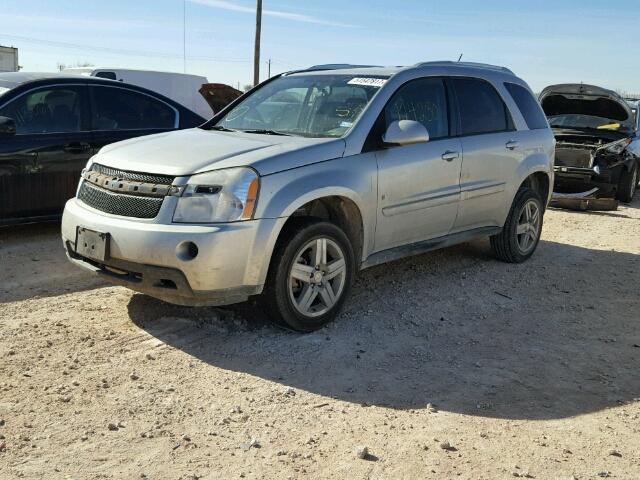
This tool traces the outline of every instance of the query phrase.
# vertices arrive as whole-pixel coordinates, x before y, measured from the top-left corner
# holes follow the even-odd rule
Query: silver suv
[[[273,320],[297,330],[310,332],[333,318],[345,300],[357,271],[392,260],[488,235],[497,258],[509,262],[522,262],[532,255],[540,238],[543,216],[553,182],[554,136],[528,85],[506,68],[468,63],[435,62],[391,68],[341,65],[319,66],[274,77],[242,96],[200,128],[148,136],[106,146],[90,160],[81,178],[76,197],[66,204],[62,226],[62,238],[70,260],[119,284],[175,304],[198,306],[231,304],[260,294]]]

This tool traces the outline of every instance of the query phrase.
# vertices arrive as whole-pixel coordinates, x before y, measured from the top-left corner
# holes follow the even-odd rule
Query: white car
[[[206,77],[197,75],[169,72],[140,70],[116,68],[77,67],[64,69],[66,73],[79,74],[114,80],[142,87],[163,95],[175,101],[198,114],[207,120],[213,116],[213,111],[199,91],[203,84],[209,83]]]

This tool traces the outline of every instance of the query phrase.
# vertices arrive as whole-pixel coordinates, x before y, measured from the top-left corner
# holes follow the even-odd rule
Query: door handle
[[[514,150],[518,148],[519,146],[519,142],[511,140],[506,143],[506,148],[510,150]]]
[[[459,158],[459,152],[455,151],[446,151],[446,152],[442,154],[442,159],[449,162]]]
[[[83,153],[89,151],[90,147],[91,146],[87,143],[81,142],[75,142],[67,144],[63,147],[64,151],[70,153]]]

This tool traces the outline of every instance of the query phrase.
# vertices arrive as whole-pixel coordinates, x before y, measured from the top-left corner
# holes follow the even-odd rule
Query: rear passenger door
[[[375,152],[378,166],[378,212],[375,242],[375,250],[380,251],[398,246],[447,235],[454,224],[458,208],[459,194],[459,177],[462,158],[460,140],[451,136],[447,89],[443,79],[430,77],[411,81],[400,87],[387,104],[379,121],[383,131],[393,122],[399,120],[412,120],[421,122],[428,130],[430,138],[429,142],[403,146],[382,147]]]
[[[89,85],[91,101],[91,122],[93,133],[93,152],[95,153],[105,145],[135,137],[164,132],[176,129],[179,124],[179,113],[173,106],[156,97],[123,86],[95,85]]]
[[[460,203],[457,217],[452,233],[488,226],[501,226],[505,203],[507,202],[506,185],[513,177],[519,163],[523,157],[519,139],[512,119],[503,99],[493,85],[487,81],[475,78],[456,77],[449,80],[454,96],[458,113],[458,129],[462,146],[463,158],[460,177]]]

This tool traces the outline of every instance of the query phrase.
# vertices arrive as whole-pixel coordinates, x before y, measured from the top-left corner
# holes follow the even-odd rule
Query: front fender
[[[260,194],[255,218],[288,218],[300,208],[311,201],[327,197],[341,197],[352,201],[359,210],[362,219],[363,235],[363,255],[368,255],[375,229],[377,189],[377,169],[375,157],[372,153],[337,159],[262,177]]]

